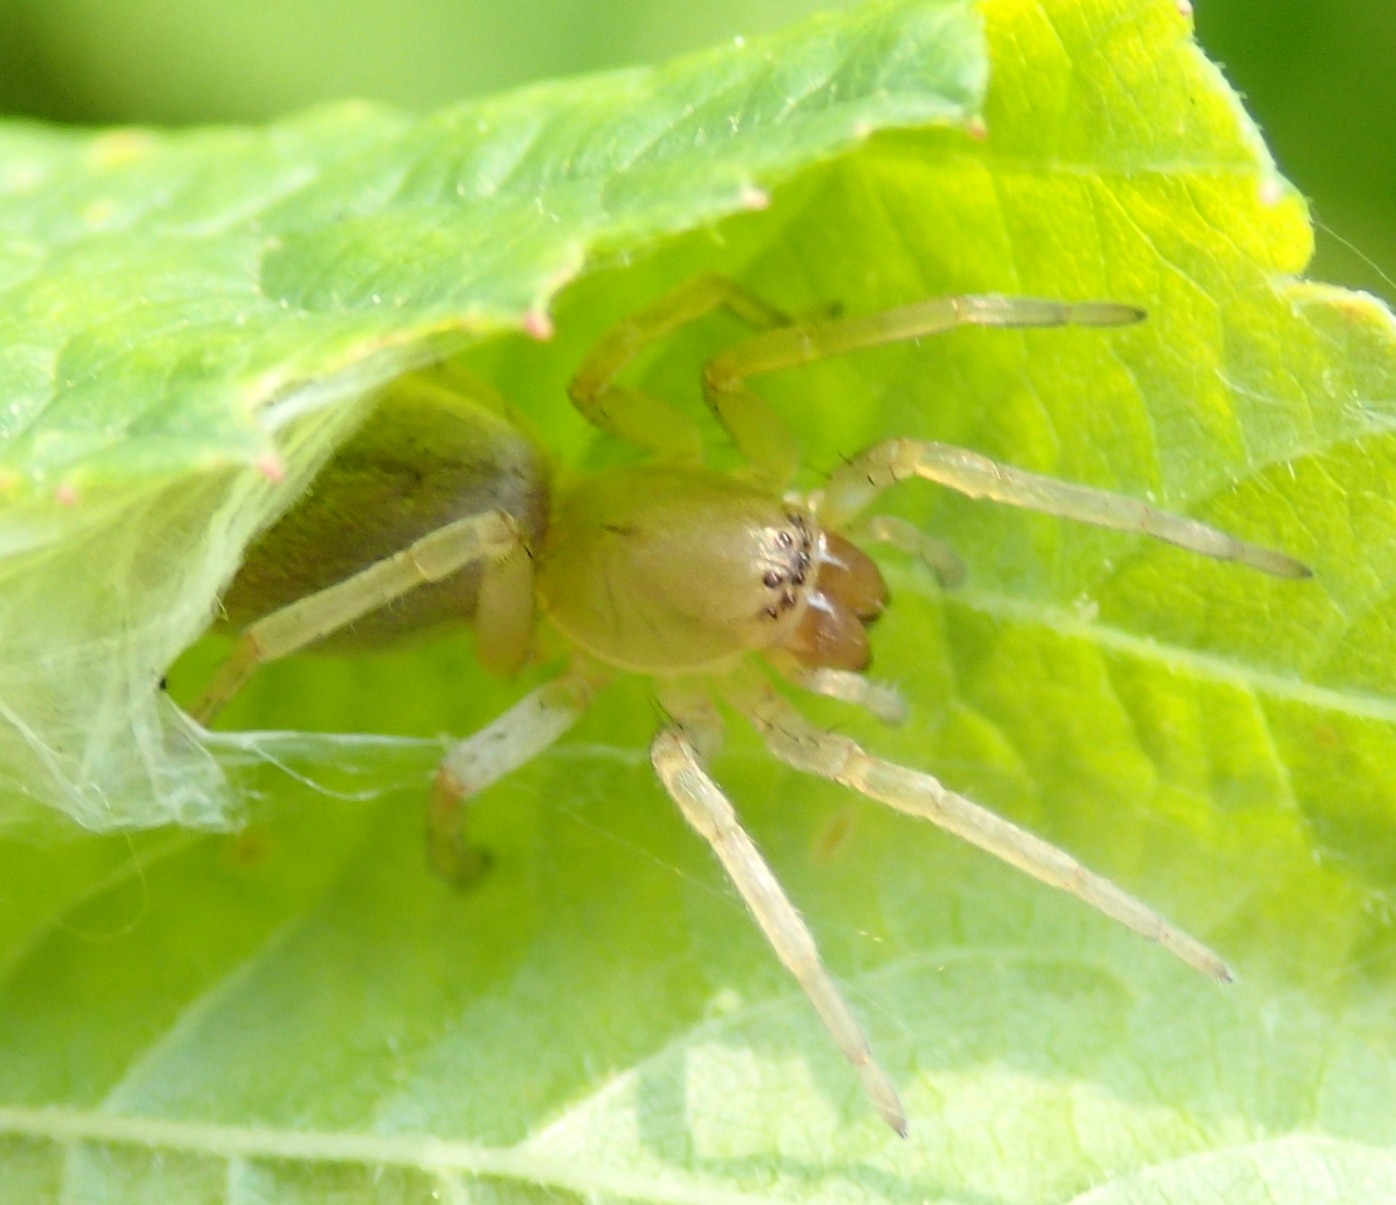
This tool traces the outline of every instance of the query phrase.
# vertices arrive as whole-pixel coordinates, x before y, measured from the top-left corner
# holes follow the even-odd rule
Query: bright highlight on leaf
[[[1379,1200],[1396,1193],[1390,894],[1394,884],[1391,589],[1396,553],[1386,480],[1396,376],[1390,315],[1375,301],[1298,281],[1311,243],[1305,213],[1171,0],[879,4],[666,69],[557,84],[416,121],[362,108],[327,110],[267,130],[86,136],[12,127],[0,135],[0,504],[0,801],[12,826],[64,814],[94,829],[224,825],[264,792],[256,826],[234,839],[178,831],[3,851],[0,1179],[15,1199],[324,1200],[328,1195],[675,1200]],[[791,311],[867,313],[934,295],[1005,293],[1140,305],[1148,320],[1124,331],[963,332],[762,379],[816,471],[893,434],[966,446],[1020,468],[1131,495],[1297,555],[1317,571],[1311,583],[1276,582],[1137,539],[904,486],[898,515],[944,539],[966,567],[964,586],[943,594],[924,565],[887,558],[896,604],[873,647],[910,707],[907,727],[876,746],[1067,847],[1222,950],[1242,980],[1224,992],[955,844],[781,771],[740,739],[715,765],[887,1063],[913,1122],[908,1144],[882,1129],[642,764],[652,719],[643,690],[619,691],[556,750],[483,798],[476,830],[495,866],[474,893],[454,897],[422,869],[419,782],[440,751],[392,738],[473,731],[535,683],[485,682],[464,639],[391,658],[272,666],[228,714],[229,728],[288,730],[204,747],[157,686],[202,628],[247,539],[298,495],[388,379],[449,354],[502,391],[567,473],[611,463],[619,453],[570,414],[564,382],[607,325],[700,272],[723,272]],[[718,319],[642,364],[643,386],[701,414],[696,366],[733,335]],[[273,760],[351,796],[410,786],[380,801],[301,792]]]

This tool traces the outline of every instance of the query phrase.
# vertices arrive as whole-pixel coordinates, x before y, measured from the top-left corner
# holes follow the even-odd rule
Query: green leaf
[[[1375,301],[1298,281],[1311,245],[1304,207],[1166,0],[991,0],[982,6],[991,79],[977,138],[980,39],[966,5],[878,6],[658,73],[575,81],[427,120],[341,109],[261,132],[81,137],[11,130],[3,163],[7,502],[0,576],[0,776],[20,821],[60,807],[93,827],[222,823],[233,800],[259,793],[252,826],[228,837],[175,828],[2,850],[0,1200],[430,1200],[1373,1201],[1396,1195],[1396,1024],[1392,1020],[1393,762],[1391,437],[1396,359],[1390,315]],[[906,486],[890,505],[953,542],[970,569],[966,587],[943,596],[917,568],[889,562],[896,600],[874,643],[914,710],[897,732],[831,705],[810,710],[1063,844],[1220,948],[1242,979],[1222,990],[1092,914],[921,825],[778,769],[735,727],[717,772],[813,928],[907,1100],[912,1139],[889,1133],[645,765],[653,714],[644,681],[618,683],[567,741],[478,800],[476,831],[496,865],[475,891],[455,895],[423,871],[419,811],[435,748],[334,737],[347,730],[417,737],[474,729],[524,689],[482,679],[464,637],[389,656],[270,666],[228,714],[229,727],[306,732],[198,746],[154,684],[201,626],[246,537],[298,492],[380,382],[448,351],[513,398],[566,471],[607,464],[617,452],[568,411],[562,384],[604,326],[697,271],[724,271],[796,311],[834,300],[856,313],[932,294],[990,291],[1139,302],[1150,321],[1130,330],[969,331],[775,376],[761,385],[797,429],[813,476],[875,438],[899,433],[960,442],[1017,465],[1150,498],[1308,559],[1312,583],[1277,582],[1150,543]],[[719,319],[663,348],[642,370],[646,384],[696,404],[697,365],[735,329]],[[519,334],[548,309],[557,333],[546,345]],[[310,789],[265,762],[290,758]]]
[[[770,191],[882,129],[963,122],[981,97],[984,65],[968,3],[878,9],[749,48],[733,47],[655,72],[624,72],[450,109],[422,121],[356,106],[317,112],[266,130],[163,135],[125,131],[88,137],[19,128],[0,143],[8,187],[0,198],[0,280],[8,285],[0,342],[8,405],[0,416],[0,554],[0,692],[10,712],[0,734],[0,786],[15,809],[56,805],[92,829],[225,820],[229,802],[217,771],[154,688],[168,663],[197,636],[250,535],[304,490],[315,468],[361,417],[373,389],[410,368],[506,330],[545,330],[547,307],[570,280],[628,260],[670,237],[767,204]]]

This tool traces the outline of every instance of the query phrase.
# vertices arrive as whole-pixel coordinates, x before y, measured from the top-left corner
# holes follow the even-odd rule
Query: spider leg
[[[471,563],[488,561],[481,592],[498,608],[501,592],[518,599],[521,573],[526,573],[528,560],[518,522],[501,510],[465,517],[427,534],[406,548],[348,578],[263,617],[247,627],[192,709],[191,716],[206,725],[260,665],[304,648],[424,584],[444,579]],[[525,605],[531,605],[531,577],[525,594]]]
[[[883,491],[906,478],[922,477],[974,498],[983,498],[1110,529],[1144,534],[1218,560],[1236,562],[1280,578],[1303,578],[1312,575],[1307,566],[1285,554],[1247,542],[1209,525],[1154,508],[1136,499],[1052,478],[1002,464],[970,450],[941,443],[900,438],[875,445],[835,472],[813,500],[824,521],[834,526],[858,514]]]
[[[905,342],[970,325],[1000,327],[1113,326],[1134,324],[1145,317],[1144,311],[1133,306],[1110,302],[1073,303],[996,295],[969,295],[926,299],[904,306],[863,315],[826,317],[778,326],[745,339],[709,362],[708,385],[718,393],[749,377],[894,343]]]
[[[824,667],[806,667],[781,650],[775,650],[766,657],[776,670],[789,681],[807,691],[860,707],[885,723],[895,725],[905,721],[907,714],[906,702],[895,687],[869,678],[861,673]]]
[[[856,543],[880,543],[888,545],[907,555],[916,557],[932,571],[943,588],[952,589],[962,585],[965,578],[965,570],[963,562],[947,543],[922,531],[907,520],[889,515],[872,515],[862,519],[844,533]]]
[[[602,337],[570,382],[569,396],[580,413],[594,425],[671,461],[698,461],[701,457],[701,439],[695,425],[682,411],[643,391],[617,384],[615,378],[643,349],[718,308],[724,308],[740,320],[759,330],[788,323],[789,317],[731,281],[715,275],[703,275],[671,291],[649,307],[622,320]],[[761,422],[775,423],[773,414],[761,403]],[[793,450],[791,438],[783,433],[776,442]]]
[[[577,721],[586,709],[599,683],[595,676],[575,668],[533,691],[489,724],[451,747],[438,770],[427,810],[428,861],[435,873],[459,887],[476,878],[486,865],[486,855],[467,843],[463,829],[466,801],[548,749]]]
[[[710,386],[719,391],[741,379],[875,347],[918,339],[964,326],[1010,327],[1119,326],[1137,323],[1147,315],[1138,307],[1112,302],[1077,303],[996,295],[966,295],[926,299],[904,306],[863,315],[826,317],[784,325],[754,335],[716,357],[709,365]]]
[[[798,770],[826,778],[896,809],[936,824],[1040,881],[1070,894],[1128,928],[1157,943],[1196,970],[1222,982],[1232,981],[1232,972],[1218,955],[1103,877],[1090,871],[1070,855],[945,787],[933,777],[872,756],[852,739],[819,730],[765,683],[744,683],[734,691],[734,704],[750,718],[774,757]]]
[[[703,373],[705,397],[741,452],[778,482],[788,480],[797,464],[795,449],[783,427],[779,427],[771,407],[746,384],[748,378],[862,350],[945,332],[959,326],[1036,327],[1069,325],[1114,326],[1139,322],[1145,313],[1136,307],[1108,302],[1069,303],[1037,299],[986,295],[934,298],[866,315],[819,317],[778,325],[774,324],[709,360]]]
[[[894,1083],[875,1059],[862,1028],[823,964],[810,932],[737,817],[731,803],[706,770],[697,747],[715,741],[715,715],[689,710],[681,720],[662,728],[651,745],[651,759],[658,776],[690,825],[708,842],[778,957],[799,983],[838,1046],[853,1067],[880,1116],[902,1137],[907,1133],[906,1116]]]

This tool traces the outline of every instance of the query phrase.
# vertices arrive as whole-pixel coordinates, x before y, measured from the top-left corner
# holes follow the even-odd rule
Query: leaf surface
[[[84,139],[20,130],[6,163],[14,287],[4,359],[15,380],[3,604],[5,779],[22,814],[60,802],[91,824],[217,823],[235,792],[264,792],[250,828],[227,837],[179,829],[2,850],[0,1199],[609,1201],[1316,1202],[1396,1197],[1392,989],[1393,781],[1391,428],[1396,378],[1390,317],[1375,301],[1300,281],[1311,242],[1304,210],[1172,4],[1147,0],[992,0],[983,6],[990,86],[980,106],[981,42],[965,6],[915,3],[873,8],[662,72],[564,84],[413,124],[392,115],[337,110],[266,131]],[[153,683],[200,627],[247,534],[299,489],[374,384],[447,349],[514,399],[567,472],[619,455],[567,410],[565,379],[605,325],[701,270],[727,272],[796,312],[835,300],[855,313],[935,294],[987,291],[1138,302],[1150,321],[1119,331],[964,332],[771,377],[761,385],[800,434],[812,479],[873,439],[900,433],[961,443],[1020,466],[1145,497],[1308,559],[1313,582],[1281,583],[1164,547],[907,486],[888,505],[952,542],[970,570],[964,589],[942,595],[919,569],[888,557],[896,603],[876,634],[877,659],[913,705],[909,724],[891,732],[833,705],[809,710],[1068,847],[1225,952],[1241,975],[1230,990],[1206,982],[1094,915],[910,820],[779,770],[735,725],[717,772],[812,927],[908,1101],[912,1138],[887,1132],[645,764],[653,711],[644,682],[616,684],[569,739],[479,800],[475,830],[496,864],[475,891],[456,896],[423,871],[419,811],[435,747],[304,736],[187,746]],[[271,666],[227,714],[231,728],[427,737],[477,728],[524,688],[483,680],[464,637],[389,656]],[[643,382],[697,407],[697,365],[737,332],[718,318],[646,360]],[[102,146],[121,151],[110,238],[90,231]],[[332,797],[258,762],[257,750],[305,769]],[[141,279],[136,287],[104,293],[99,261]],[[557,333],[546,345],[517,333],[547,309]],[[513,174],[519,194],[482,200],[481,182]],[[279,486],[256,469],[273,449],[289,468]]]

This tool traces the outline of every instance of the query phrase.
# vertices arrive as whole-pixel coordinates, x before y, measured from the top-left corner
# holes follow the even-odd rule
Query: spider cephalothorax
[[[538,596],[543,613],[570,641],[608,664],[640,672],[668,674],[717,670],[744,654],[784,648],[805,665],[861,671],[871,658],[863,626],[880,613],[887,594],[873,561],[840,536],[824,531],[813,514],[754,485],[702,468],[650,466],[617,470],[588,479],[560,498],[546,537],[535,551]]]

